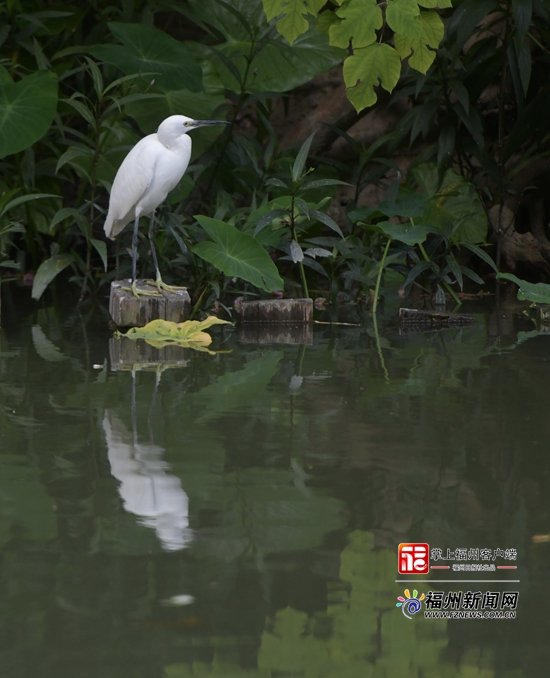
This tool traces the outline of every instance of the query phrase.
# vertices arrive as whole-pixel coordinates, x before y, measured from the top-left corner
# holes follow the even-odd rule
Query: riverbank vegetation
[[[105,241],[102,230],[110,185],[126,152],[170,114],[230,120],[227,130],[205,129],[194,132],[192,164],[181,183],[158,212],[157,249],[168,281],[188,284],[196,310],[214,307],[229,317],[235,297],[282,293],[364,303],[388,296],[419,294],[459,299],[462,291],[474,292],[501,270],[535,282],[550,282],[549,204],[548,199],[550,10],[543,0],[419,0],[351,0],[327,2],[287,0],[134,1],[115,6],[101,1],[67,4],[9,0],[0,10],[0,269],[4,280],[14,278],[31,286],[34,298],[54,293],[60,281],[82,299],[106,296],[112,279],[129,276],[129,231],[114,245]],[[246,250],[252,238],[268,251],[279,275],[251,266]],[[145,233],[140,243],[139,276],[153,274]],[[223,263],[232,251],[231,269]]]

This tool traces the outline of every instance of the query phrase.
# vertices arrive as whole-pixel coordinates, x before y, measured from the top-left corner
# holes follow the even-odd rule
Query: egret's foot
[[[162,296],[160,292],[141,289],[137,287],[136,281],[134,281],[130,287],[122,287],[121,289],[125,291],[130,291],[138,300],[140,296]],[[155,283],[151,281],[147,281],[147,284],[155,285]]]
[[[157,288],[159,295],[163,291],[173,294],[177,294],[177,290],[187,290],[187,288],[182,286],[175,286],[169,285],[163,282],[161,278],[159,278],[155,281],[146,281],[148,285],[154,286]]]

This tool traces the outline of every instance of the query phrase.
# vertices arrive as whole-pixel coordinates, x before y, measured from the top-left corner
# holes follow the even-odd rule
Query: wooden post
[[[175,293],[162,292],[162,296],[145,296],[135,297],[131,291],[122,289],[124,287],[130,288],[131,279],[111,282],[111,286],[109,310],[114,323],[119,327],[142,327],[152,320],[159,319],[167,320],[179,323],[188,319],[191,311],[191,301],[187,290],[179,290]],[[137,289],[146,289],[150,291],[156,289],[142,280],[137,280]]]
[[[313,321],[313,303],[312,299],[307,298],[305,299],[280,299],[245,301],[241,302],[238,312],[242,323],[276,323],[311,324]]]
[[[248,323],[239,325],[237,336],[239,343],[260,345],[267,344],[313,345],[313,324],[299,323],[301,324],[280,323],[258,324]]]

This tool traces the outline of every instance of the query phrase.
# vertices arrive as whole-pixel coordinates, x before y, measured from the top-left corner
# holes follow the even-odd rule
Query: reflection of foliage
[[[326,615],[317,615],[309,619],[307,614],[288,608],[277,613],[271,627],[264,632],[258,658],[259,675],[301,675],[307,678],[338,676],[342,678],[384,678],[392,676],[429,676],[435,678],[454,678],[470,676],[493,678],[494,670],[487,654],[475,649],[463,656],[458,666],[445,661],[442,651],[447,647],[446,622],[422,619],[406,620],[395,608],[395,597],[403,590],[393,581],[397,567],[395,554],[387,550],[373,550],[374,538],[371,533],[356,531],[350,534],[350,544],[342,551],[340,573],[343,586],[332,589],[333,597],[339,596],[340,600],[329,605]],[[322,629],[332,629],[329,637],[321,637]]]
[[[14,537],[31,540],[41,541],[53,539],[56,534],[55,513],[54,500],[47,495],[45,486],[39,481],[38,469],[29,467],[24,456],[2,453],[0,457],[0,546]]]
[[[217,559],[229,561],[244,556],[259,558],[271,553],[309,549],[320,545],[326,533],[344,527],[344,519],[340,512],[342,505],[340,501],[300,487],[293,472],[271,469],[249,469],[238,473],[225,474],[222,482],[217,485],[206,507],[211,510],[219,512],[219,526],[201,530],[201,539],[194,551],[203,555],[215,555]]]
[[[0,539],[15,538],[2,552],[0,623],[23,639],[11,653],[20,663],[33,642],[46,663],[71,651],[83,666],[99,656],[103,665],[95,673],[113,672],[121,657],[135,677],[165,674],[167,678],[206,676],[270,678],[290,669],[306,677],[385,678],[395,675],[434,678],[492,677],[494,662],[491,652],[507,641],[483,641],[483,647],[470,647],[468,639],[455,633],[456,657],[444,623],[405,619],[394,603],[403,590],[395,584],[395,557],[389,550],[374,550],[372,533],[355,530],[332,570],[325,559],[338,556],[333,542],[341,537],[343,524],[381,530],[387,542],[411,520],[415,530],[439,529],[443,537],[455,531],[469,535],[468,514],[454,501],[469,472],[486,472],[482,461],[470,462],[468,455],[487,443],[481,416],[502,423],[493,433],[503,450],[514,449],[519,435],[541,438],[547,427],[543,397],[530,402],[535,417],[524,422],[525,409],[502,410],[495,396],[502,370],[480,369],[491,361],[485,326],[383,340],[391,382],[385,382],[370,335],[364,329],[316,333],[313,346],[238,350],[222,355],[194,354],[184,369],[165,371],[155,393],[155,374],[135,374],[138,434],[143,440],[151,426],[155,443],[166,448],[166,459],[190,498],[190,525],[197,537],[185,554],[163,554],[152,531],[136,526],[135,517],[122,512],[108,464],[100,427],[104,408],[113,408],[130,431],[131,375],[89,369],[104,360],[106,344],[87,344],[70,325],[62,332],[54,317],[39,312],[33,320],[42,328],[40,332],[22,324],[28,343],[9,353],[2,338],[0,402],[10,419],[0,438],[2,450],[0,488],[20,517],[1,527]],[[495,359],[506,364],[521,402],[534,387],[543,394],[549,375],[541,361],[520,362],[523,348]],[[280,590],[296,586],[300,566],[321,585],[310,608]],[[162,607],[159,601],[186,592],[197,601],[186,611]],[[498,480],[484,480],[484,498],[503,489]],[[545,458],[532,456],[527,473],[538,476]],[[513,510],[495,500],[505,524]],[[104,619],[115,619],[117,634]]]

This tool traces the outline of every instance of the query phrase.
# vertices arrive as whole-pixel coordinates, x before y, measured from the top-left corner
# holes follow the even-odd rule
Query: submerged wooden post
[[[161,296],[145,296],[135,297],[130,290],[121,289],[124,287],[129,288],[131,284],[131,279],[111,282],[109,312],[115,324],[119,327],[142,327],[152,320],[160,319],[180,323],[188,319],[191,311],[191,300],[187,290],[178,290],[174,293],[163,292]],[[138,289],[146,289],[150,291],[156,289],[142,280],[137,280]]]
[[[242,323],[281,323],[309,324],[313,322],[313,300],[307,298],[303,299],[278,299],[246,301],[241,302],[238,312]]]

